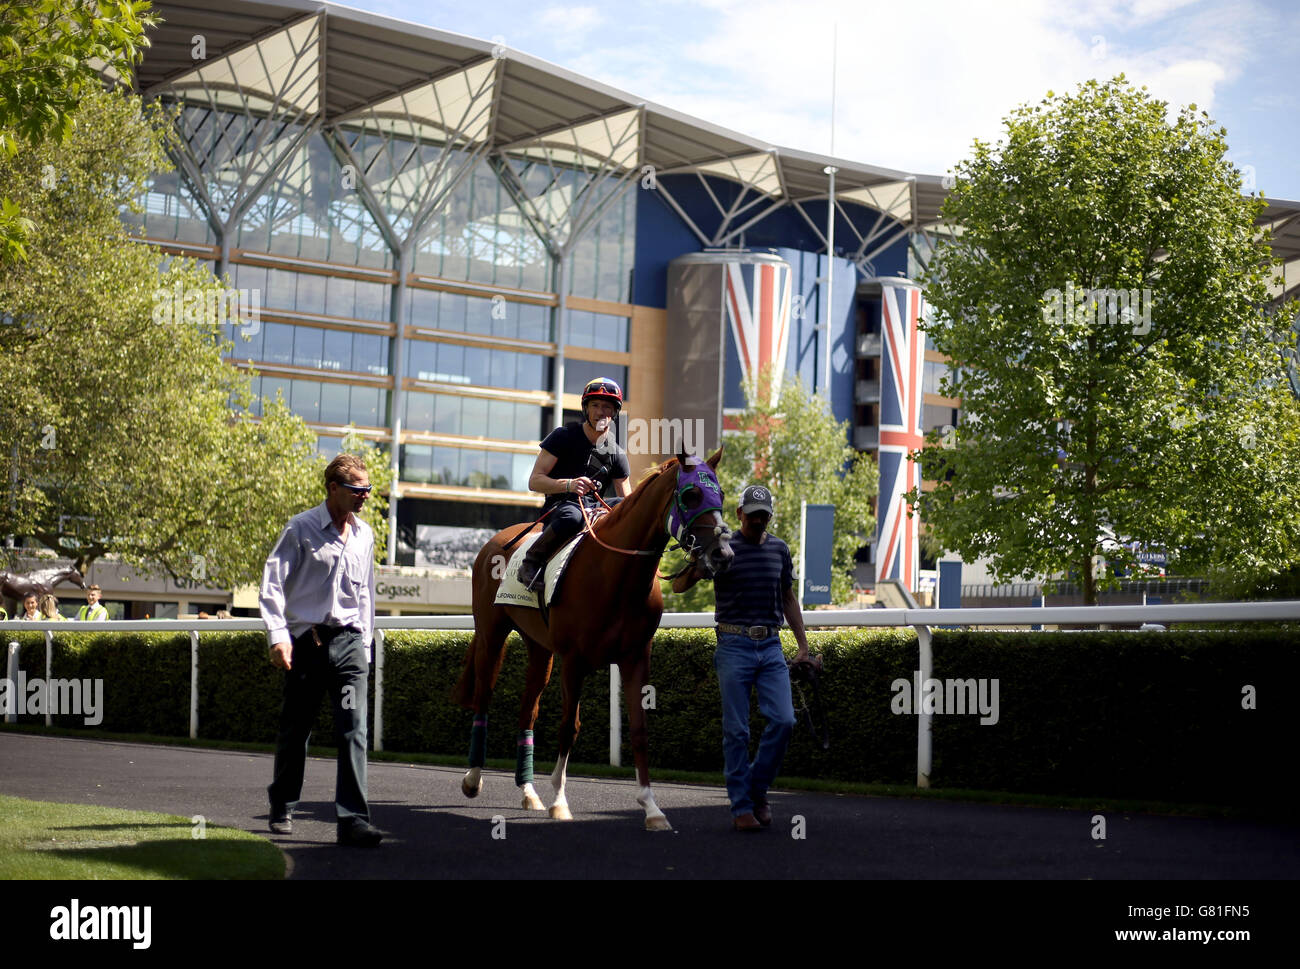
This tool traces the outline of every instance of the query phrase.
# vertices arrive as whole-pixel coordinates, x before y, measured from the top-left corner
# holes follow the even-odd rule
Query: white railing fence
[[[1023,607],[1011,608],[816,610],[803,613],[808,629],[855,627],[913,627],[918,635],[918,665],[922,683],[932,677],[932,627],[1030,627],[1043,625],[1099,626],[1197,622],[1251,622],[1300,620],[1300,600],[1283,601],[1115,606]],[[0,634],[19,632],[45,633],[47,682],[51,675],[53,632],[188,632],[191,645],[190,738],[198,737],[199,636],[201,632],[266,631],[262,619],[244,618],[223,620],[145,620],[81,622],[32,622],[12,620],[0,622]],[[374,660],[375,674],[374,748],[383,751],[384,633],[393,630],[473,630],[472,615],[446,615],[377,617]],[[928,788],[932,763],[931,716],[917,710],[917,787]],[[617,667],[610,666],[610,764],[619,766],[621,745],[621,688]],[[712,628],[714,623],[713,613],[670,613],[664,615],[659,628]],[[18,643],[8,643],[6,673],[11,682],[16,681]],[[14,723],[17,714],[9,712],[5,721]],[[51,725],[51,713],[45,712],[45,725]]]

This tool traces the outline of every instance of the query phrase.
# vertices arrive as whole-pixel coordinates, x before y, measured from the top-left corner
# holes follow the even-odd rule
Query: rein
[[[580,499],[578,503],[584,519],[584,531],[605,549],[622,554],[660,557],[664,554],[664,549],[657,552],[646,550],[617,548],[603,541],[595,531],[585,502]],[[696,563],[692,558],[678,571],[669,575],[662,573],[656,565],[656,576],[660,579],[672,580],[682,575]],[[608,513],[613,510],[598,492],[594,492],[595,496]],[[674,502],[680,502],[680,490],[674,494]],[[678,542],[680,547],[685,548],[679,537],[673,536]],[[702,509],[697,515],[705,512],[714,509]],[[698,549],[698,542],[692,544]]]

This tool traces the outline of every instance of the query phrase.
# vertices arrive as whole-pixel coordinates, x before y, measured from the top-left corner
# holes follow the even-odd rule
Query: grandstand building
[[[398,482],[390,555],[393,567],[464,568],[487,530],[525,519],[541,501],[526,488],[540,439],[561,420],[576,419],[580,389],[592,376],[609,375],[624,385],[628,417],[704,427],[696,451],[716,448],[729,411],[743,406],[742,379],[769,362],[827,393],[836,418],[851,421],[853,444],[879,454],[882,474],[881,534],[861,575],[895,577],[914,590],[921,561],[916,529],[894,497],[916,472],[904,456],[926,430],[957,423],[959,401],[937,394],[946,364],[915,329],[925,309],[914,275],[935,244],[944,192],[940,176],[899,171],[769,144],[651,103],[500,45],[320,2],[155,2],[162,21],[136,77],[136,91],[176,109],[175,171],[155,177],[134,223],[150,246],[205,262],[236,289],[256,294],[261,325],[236,331],[232,365],[256,370],[255,395],[283,398],[316,431],[322,451],[336,450],[349,423],[390,452]],[[383,611],[469,608],[467,582],[394,568]],[[1296,249],[1297,207],[1269,210]],[[630,455],[634,474],[662,458],[668,443]]]

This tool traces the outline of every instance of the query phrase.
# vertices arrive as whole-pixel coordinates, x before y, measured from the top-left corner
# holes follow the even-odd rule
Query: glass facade
[[[576,244],[570,265],[570,294],[616,302],[630,302],[635,238],[636,180],[626,189],[614,179],[608,179],[601,189],[602,197],[622,189],[622,194],[609,205],[600,218]]]
[[[368,427],[382,427],[386,425],[389,391],[384,388],[270,376],[260,376],[252,379],[253,403],[249,410],[260,417],[262,410],[261,398],[274,401],[278,392],[293,412],[309,422],[347,425],[351,423]]]
[[[389,284],[310,273],[304,273],[240,264],[230,265],[231,284],[236,288],[260,291],[262,307],[328,316],[386,322],[391,319],[391,288]]]
[[[550,391],[551,357],[537,354],[512,352],[494,348],[466,346],[415,339],[406,342],[407,366],[406,376],[417,380],[529,390]]]
[[[546,409],[537,405],[475,397],[407,391],[404,396],[405,402],[403,424],[405,431],[422,432],[511,440],[539,441]]]
[[[528,491],[528,480],[537,455],[441,446],[406,444],[401,447],[400,463],[402,479],[409,482],[521,491]]]
[[[623,391],[625,399],[628,395],[628,367],[571,358],[565,360],[565,393],[581,394],[588,382],[597,377],[608,377],[618,382]]]
[[[548,306],[515,302],[501,297],[479,297],[413,288],[407,290],[408,320],[411,325],[449,331],[542,342],[550,341],[552,309]]]
[[[391,269],[392,253],[355,188],[355,173],[345,173],[321,133],[315,133],[294,153],[267,191],[253,199],[235,233],[234,244],[241,248],[339,264]]]
[[[139,228],[145,237],[211,245],[217,244],[218,240],[194,193],[177,171],[153,175],[146,191],[139,201],[144,211],[140,213],[124,212],[123,219],[125,223]]]
[[[386,324],[393,323],[393,281],[346,277],[350,269],[392,271],[398,263],[388,239],[413,239],[412,272],[439,280],[552,295],[558,270],[543,233],[563,245],[573,230],[570,217],[600,211],[572,246],[566,270],[570,295],[614,302],[629,301],[635,241],[636,192],[617,176],[593,175],[578,163],[478,159],[431,215],[422,210],[469,162],[469,156],[438,141],[445,135],[425,124],[409,126],[380,113],[311,131],[304,87],[297,107],[206,84],[165,95],[181,105],[177,126],[188,165],[155,177],[140,201],[145,212],[123,216],[151,238],[216,246],[222,242],[198,199],[206,193],[218,224],[230,223],[228,274],[232,288],[255,291],[264,315],[257,326],[228,327],[229,359],[338,375],[341,381],[264,373],[252,380],[252,413],[261,415],[265,399],[280,395],[293,412],[310,422],[392,430],[392,389],[349,381],[348,375],[395,376],[441,384],[551,393],[554,387],[554,355],[415,337],[404,341],[404,374],[392,374],[393,338],[382,334],[268,318],[277,312]],[[555,306],[509,299],[505,293],[457,294],[414,283],[406,288],[405,323],[447,333],[549,344],[555,339]],[[403,431],[536,443],[550,430],[551,405],[429,391],[403,392]],[[536,454],[398,441],[403,481],[525,492]],[[626,317],[569,308],[567,342],[576,347],[628,353],[631,321]],[[577,393],[594,376],[611,376],[627,388],[628,367],[569,358],[564,389]],[[319,271],[263,265],[277,257],[320,263]],[[339,453],[341,437],[322,434],[315,445],[327,457]]]
[[[518,208],[490,164],[480,160],[452,194],[446,206],[427,223],[415,256],[414,268],[417,273],[448,279],[540,291],[551,289],[551,259],[544,243]]]
[[[257,328],[249,326],[225,326],[225,338],[234,344],[227,353],[228,358],[264,363],[287,365],[333,371],[360,373],[383,376],[388,374],[390,338],[381,335],[320,328],[304,324],[288,324],[263,320]]]
[[[568,322],[567,341],[568,345],[620,352],[628,352],[630,341],[630,320],[625,317],[571,309],[567,311]]]

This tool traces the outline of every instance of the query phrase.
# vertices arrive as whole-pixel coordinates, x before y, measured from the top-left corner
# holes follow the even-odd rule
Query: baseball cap
[[[740,510],[742,514],[748,514],[756,511],[763,510],[773,515],[773,501],[770,491],[762,485],[752,485],[745,488],[741,496]]]

